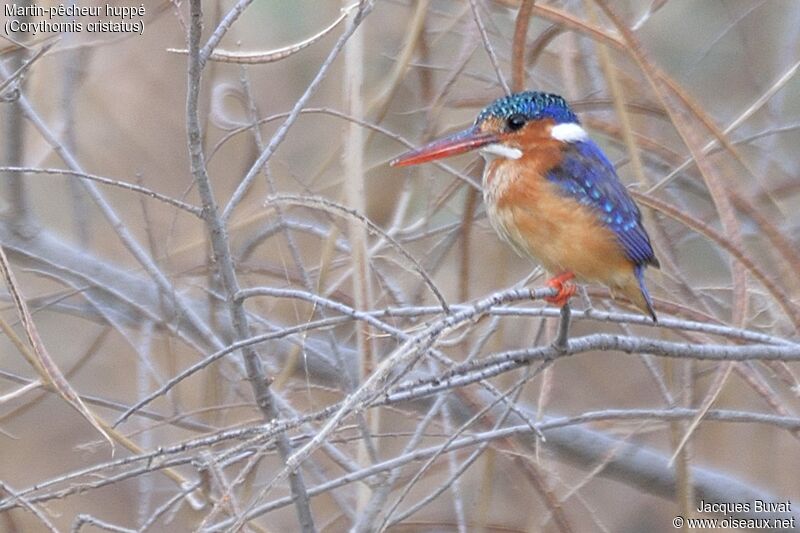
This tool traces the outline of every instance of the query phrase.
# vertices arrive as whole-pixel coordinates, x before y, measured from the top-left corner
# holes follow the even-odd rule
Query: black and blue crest
[[[556,124],[569,123],[579,123],[578,118],[569,107],[563,97],[550,93],[526,91],[499,98],[483,109],[476,119],[476,125],[491,117],[506,119],[514,115],[521,115],[527,120],[539,120],[548,118],[554,120]]]

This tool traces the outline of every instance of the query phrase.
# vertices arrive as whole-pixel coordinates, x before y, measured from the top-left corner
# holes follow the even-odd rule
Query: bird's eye
[[[526,119],[524,115],[519,113],[517,113],[508,117],[507,122],[507,126],[509,130],[514,131],[518,130],[523,127],[526,122]]]

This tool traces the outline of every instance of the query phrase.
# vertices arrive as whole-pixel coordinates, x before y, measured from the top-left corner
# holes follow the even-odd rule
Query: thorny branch
[[[234,297],[239,290],[237,277],[231,254],[227,230],[219,213],[205,164],[198,105],[203,64],[199,48],[203,24],[202,0],[192,0],[190,7],[188,87],[187,106],[187,130],[192,173],[203,204],[203,217],[207,226],[215,259],[224,290],[233,327],[238,338],[243,339],[250,336],[249,321],[241,301]],[[256,402],[266,420],[276,419],[279,414],[270,386],[271,378],[266,373],[259,355],[252,346],[244,346],[242,352],[246,369]],[[295,469],[289,477],[299,523],[304,532],[316,531],[308,497],[301,472]],[[291,453],[291,446],[285,435],[276,439],[281,454],[287,461]]]
[[[216,531],[287,521],[307,531],[350,527],[364,531],[408,523],[421,508],[449,513],[450,495],[460,531],[489,519],[465,504],[468,472],[491,450],[483,482],[517,475],[507,464],[541,468],[548,476],[537,493],[545,510],[586,514],[602,528],[605,514],[583,489],[597,476],[613,478],[636,491],[672,500],[689,488],[710,501],[777,501],[792,498],[778,482],[764,490],[722,460],[713,471],[687,453],[680,472],[669,462],[674,450],[656,440],[670,424],[696,422],[705,429],[691,439],[736,453],[746,446],[766,447],[785,438],[791,458],[800,430],[795,393],[799,390],[798,283],[792,278],[795,240],[785,199],[797,194],[794,166],[780,145],[798,126],[769,123],[747,132],[752,123],[782,117],[792,100],[783,89],[799,70],[796,58],[775,53],[775,83],[735,100],[752,103],[732,118],[718,115],[732,100],[715,98],[713,117],[694,71],[691,93],[656,64],[641,26],[658,24],[662,1],[627,22],[612,1],[597,0],[606,18],[585,22],[584,14],[530,0],[411,3],[360,1],[320,20],[327,30],[290,46],[266,47],[271,65],[244,64],[239,77],[262,81],[244,98],[250,119],[243,127],[220,132],[203,121],[202,82],[219,84],[227,67],[212,61],[222,41],[250,22],[249,0],[235,2],[203,44],[201,1],[188,5],[186,123],[193,189],[183,197],[168,194],[174,169],[155,171],[155,186],[107,177],[139,174],[139,169],[88,169],[99,158],[88,142],[64,142],[58,117],[17,76],[32,80],[49,66],[38,58],[65,50],[51,41],[23,63],[7,61],[0,49],[0,88],[13,86],[15,120],[5,121],[11,155],[0,162],[10,209],[0,223],[0,242],[11,259],[21,287],[46,282],[26,304],[48,346],[57,346],[51,315],[109,329],[139,358],[135,395],[106,397],[81,381],[75,397],[102,413],[122,413],[115,424],[143,445],[123,457],[95,459],[88,447],[78,450],[81,464],[57,475],[0,482],[0,519],[40,527],[142,532],[177,522],[186,501],[201,513],[180,526]],[[636,145],[647,171],[662,179],[646,193],[632,191],[640,204],[653,213],[665,257],[663,274],[651,277],[661,320],[608,309],[608,294],[590,288],[591,306],[577,298],[560,311],[536,300],[553,293],[534,282],[514,283],[521,262],[497,252],[478,201],[459,222],[463,189],[481,190],[474,171],[457,158],[402,176],[384,165],[399,147],[431,132],[463,120],[506,87],[509,72],[513,91],[525,86],[559,92],[567,79],[586,128],[612,148]],[[40,175],[68,177],[91,197],[106,226],[136,262],[131,266],[99,249],[73,244],[42,209]],[[364,48],[365,81],[365,100],[380,101],[379,112],[354,117],[333,107],[324,81],[336,72],[339,52],[374,8],[363,35],[378,31],[389,47]],[[377,133],[364,139],[364,183],[375,188],[352,209],[342,206],[340,154],[327,149],[316,131],[350,124]],[[136,525],[85,508],[61,519],[44,508],[61,499],[77,506],[131,481],[156,490],[137,501]],[[10,447],[29,444],[10,423],[55,392],[16,371],[0,369],[0,379],[16,387],[1,397],[12,408],[0,414],[0,438]],[[572,373],[605,369],[623,357],[636,363],[618,379],[633,389],[619,409],[596,380],[587,401]],[[368,238],[371,302],[353,303],[352,245],[340,219],[363,227]],[[121,202],[132,194],[155,200],[145,206],[176,220],[167,232],[145,219],[150,249],[137,243],[138,228]],[[723,396],[677,408],[680,398],[698,397],[721,367],[740,379],[736,409],[722,407]],[[379,366],[354,390],[344,385],[354,375],[357,331],[368,331]],[[323,50],[299,86],[274,82],[281,66]],[[622,103],[599,73],[594,42],[608,46],[603,72],[638,90],[636,101]],[[456,280],[451,261],[464,227],[470,227],[470,244],[461,255],[472,275]],[[191,480],[166,493],[150,478],[178,467]],[[406,36],[380,24],[405,10],[414,15]],[[576,486],[558,477],[562,460],[577,465],[586,475]],[[616,105],[632,115],[625,129],[601,118]],[[51,150],[64,164],[45,164],[30,136]],[[379,453],[363,458],[356,451],[365,438],[380,443]],[[637,386],[637,370],[658,386],[652,396]],[[175,228],[185,223],[207,239],[185,240]],[[253,153],[240,153],[244,131],[259,140]],[[673,379],[665,360],[685,361],[680,381]],[[244,384],[230,366],[241,359],[248,376]],[[566,394],[577,407],[567,415],[557,396]],[[452,297],[457,285],[485,298]],[[715,435],[718,427],[738,431],[736,440]],[[69,357],[74,343],[70,337],[55,357]],[[357,424],[371,410],[381,426]],[[685,143],[676,145],[664,125],[674,126]],[[373,496],[367,506],[355,503],[367,487]],[[266,210],[259,177],[269,179]],[[242,206],[246,197],[256,196],[257,210]],[[406,178],[398,202],[391,188]],[[255,78],[256,69],[272,69],[267,78]],[[187,6],[174,4],[181,23]],[[756,194],[741,185],[757,180]],[[630,161],[616,160],[623,176]],[[636,441],[645,430],[652,445]],[[727,167],[730,158],[746,172]],[[462,50],[453,58],[453,38]],[[514,483],[534,483],[520,474]]]

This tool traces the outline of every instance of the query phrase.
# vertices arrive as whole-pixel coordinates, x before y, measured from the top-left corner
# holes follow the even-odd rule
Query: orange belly
[[[532,257],[551,273],[572,272],[581,280],[601,283],[619,291],[635,280],[633,263],[628,259],[612,230],[604,226],[592,209],[560,193],[557,186],[538,173],[530,172],[532,165],[503,160],[488,162],[484,182],[484,195],[489,219],[496,232],[519,253]]]

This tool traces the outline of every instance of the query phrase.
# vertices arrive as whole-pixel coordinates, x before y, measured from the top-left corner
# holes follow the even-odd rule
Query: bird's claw
[[[554,277],[547,282],[547,286],[555,289],[558,291],[556,295],[552,296],[548,296],[543,299],[548,302],[557,306],[562,307],[567,304],[570,298],[576,293],[577,289],[576,285],[573,283],[568,283],[575,277],[573,273],[567,272]]]

